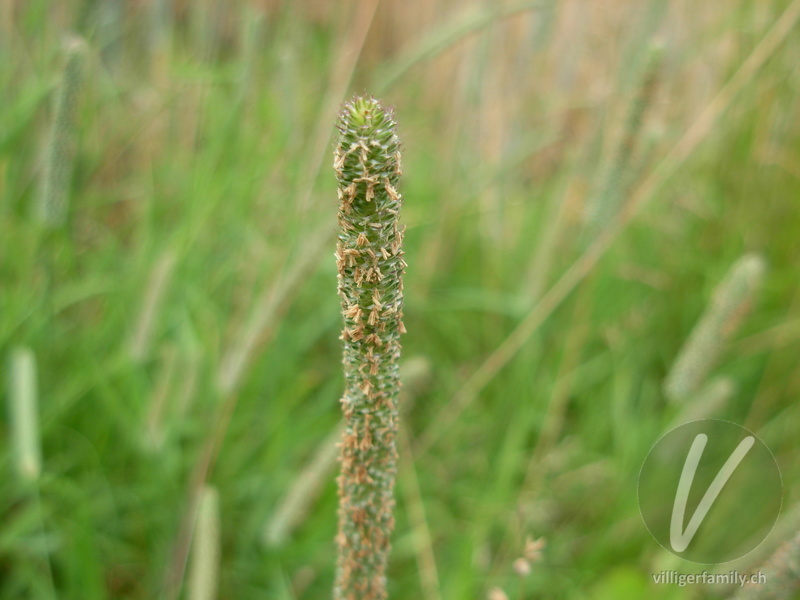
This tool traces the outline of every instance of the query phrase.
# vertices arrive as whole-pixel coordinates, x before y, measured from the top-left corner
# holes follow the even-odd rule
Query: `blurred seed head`
[[[35,356],[29,348],[18,348],[13,351],[10,360],[9,387],[8,394],[11,423],[11,435],[18,472],[24,480],[37,480],[41,471],[41,454],[39,426],[36,362]]]
[[[508,600],[508,596],[500,587],[494,587],[489,590],[487,597],[488,600]]]
[[[514,561],[513,566],[515,573],[521,577],[527,577],[531,572],[531,566],[529,562],[525,558],[521,557]]]

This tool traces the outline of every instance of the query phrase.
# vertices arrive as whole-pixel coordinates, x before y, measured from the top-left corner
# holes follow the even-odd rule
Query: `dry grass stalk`
[[[206,485],[202,490],[199,501],[192,548],[192,561],[189,579],[188,600],[212,600],[217,597],[218,579],[220,555],[220,530],[219,497],[216,489]]]

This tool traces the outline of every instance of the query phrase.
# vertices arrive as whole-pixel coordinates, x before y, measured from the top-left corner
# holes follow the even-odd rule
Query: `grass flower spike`
[[[76,115],[79,96],[83,81],[83,73],[88,51],[87,45],[81,38],[73,37],[67,41],[65,51],[65,66],[60,84],[56,91],[55,112],[45,158],[44,170],[38,208],[38,219],[44,224],[55,227],[62,225],[65,221],[69,207],[69,191],[74,159],[76,130]]]
[[[29,348],[16,348],[11,355],[8,397],[9,401],[12,441],[15,452],[18,472],[23,479],[30,481],[38,480],[41,470],[41,447],[39,427],[36,363],[36,358]]]
[[[399,144],[392,112],[373,98],[355,97],[342,108],[338,124],[340,136],[334,155],[334,167],[338,180],[339,232],[336,256],[338,271],[338,287],[344,321],[343,329],[345,390],[341,401],[345,418],[345,428],[340,452],[338,558],[335,598],[343,600],[376,600],[386,598],[385,571],[393,527],[394,487],[397,460],[396,437],[398,418],[400,335],[405,332],[402,320],[404,260],[402,246],[403,233],[397,223],[402,200],[397,188],[401,172]]]
[[[709,304],[678,355],[665,381],[664,387],[667,398],[674,402],[682,402],[698,390],[706,380],[707,375],[712,371],[725,348],[727,340],[733,335],[742,319],[747,313],[761,285],[767,265],[761,256],[754,254],[745,254],[733,265],[723,281],[716,288]]]
[[[779,600],[796,597],[797,592],[800,591],[800,531],[792,539],[782,545],[762,567],[757,572],[762,574],[766,581],[758,583],[752,582],[744,586],[730,600]]]

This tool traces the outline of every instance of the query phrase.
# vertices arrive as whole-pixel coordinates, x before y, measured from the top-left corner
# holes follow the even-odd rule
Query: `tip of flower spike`
[[[62,44],[64,52],[69,56],[86,54],[88,51],[88,44],[83,38],[75,34],[69,34],[63,39]]]
[[[377,110],[380,110],[380,103],[375,99],[371,97],[354,96],[354,98],[344,106],[344,108],[352,123],[356,125],[365,125],[370,121]]]
[[[386,122],[393,123],[393,112],[392,108],[384,106],[380,101],[371,96],[367,96],[355,95],[352,99],[344,104],[340,113],[342,123],[355,128],[368,127]]]

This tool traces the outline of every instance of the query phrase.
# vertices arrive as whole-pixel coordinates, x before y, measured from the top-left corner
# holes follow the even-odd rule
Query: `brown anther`
[[[364,142],[363,140],[362,140],[358,142],[358,143],[361,149],[361,159],[365,164],[368,159],[369,148],[368,147]]]
[[[345,309],[343,313],[345,317],[353,320],[357,322],[360,321],[361,316],[362,312],[360,308],[357,304],[352,304]]]
[[[396,189],[392,186],[387,177],[384,180],[384,185],[385,189],[391,200],[396,202],[400,201],[401,197],[398,193]]]
[[[358,482],[362,484],[365,483],[373,483],[373,479],[369,475],[367,470],[365,466],[362,465],[357,468],[356,473],[356,478]]]
[[[336,536],[335,539],[336,544],[340,547],[344,547],[347,545],[347,541],[346,537],[343,532],[339,531]]]
[[[343,249],[341,252],[342,256],[346,259],[347,266],[356,266],[356,258],[360,256],[360,250],[349,248],[351,249]]]
[[[360,440],[359,449],[364,452],[370,449],[372,445],[372,438],[370,433],[366,432],[364,437]]]
[[[366,512],[363,508],[357,507],[353,507],[351,511],[351,517],[354,523],[358,524],[363,523],[366,517]]]
[[[353,277],[355,282],[358,287],[362,287],[362,284],[366,275],[362,269],[358,267],[354,270]]]
[[[338,148],[334,151],[334,160],[333,167],[335,171],[339,172],[343,169],[344,165],[345,155],[340,152]]]

